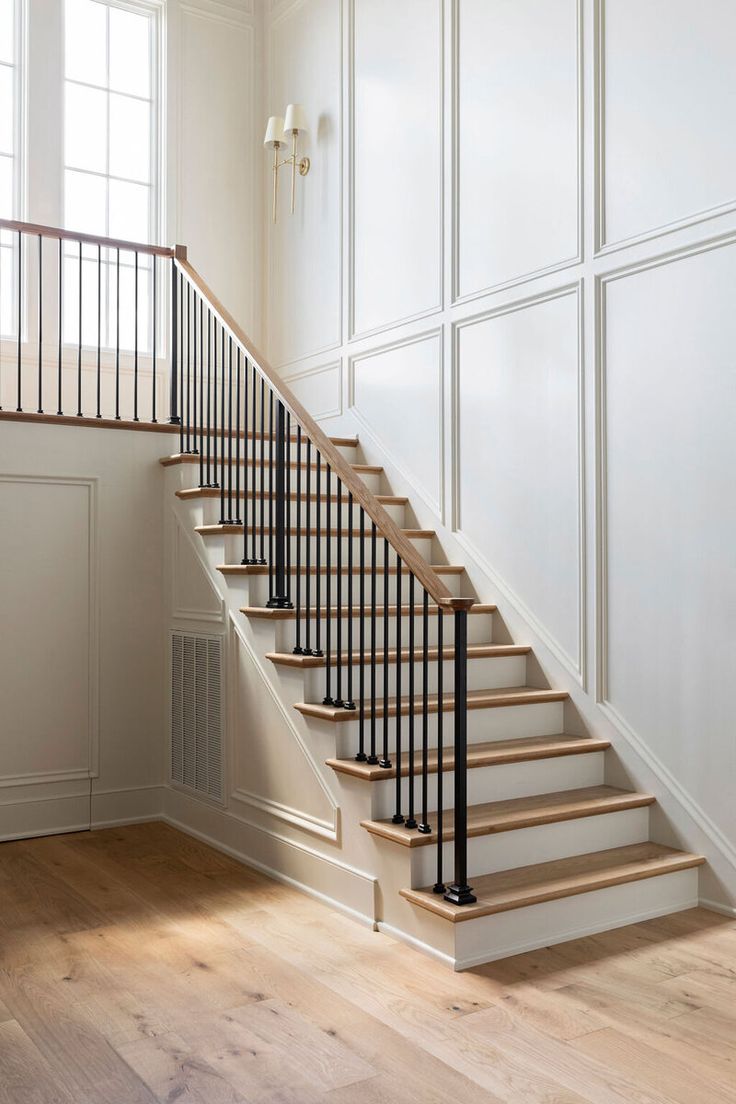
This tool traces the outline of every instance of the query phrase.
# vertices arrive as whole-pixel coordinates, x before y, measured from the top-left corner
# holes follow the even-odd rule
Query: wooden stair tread
[[[241,607],[240,612],[251,618],[277,620],[293,620],[296,616],[296,609],[274,609],[260,606],[252,607]],[[468,609],[468,614],[492,614],[496,609],[495,605],[477,603]],[[301,610],[301,616],[315,619],[317,614],[317,607]],[[340,618],[347,618],[351,608],[344,605],[339,608]],[[437,616],[439,607],[435,605],[428,605],[428,616]],[[353,618],[358,618],[360,614],[360,606],[356,601],[352,608]],[[382,618],[384,614],[384,606],[381,602],[376,608],[376,618]],[[397,610],[396,605],[390,604],[387,608],[389,617],[394,616]],[[407,604],[401,606],[402,617],[408,617],[410,608]],[[330,615],[333,619],[338,613],[338,606],[330,606]],[[327,618],[327,607],[319,607],[320,618]],[[418,604],[415,608],[415,616],[422,616],[422,611]],[[370,653],[366,648],[366,659]]]
[[[529,654],[532,648],[528,645],[500,644],[487,643],[485,644],[469,644],[467,648],[468,659],[515,656]],[[320,668],[325,666],[325,656],[299,655],[291,653],[267,653],[265,658],[278,665],[302,669]],[[389,649],[388,654],[381,650],[376,652],[376,664],[382,666],[386,654],[390,663],[395,662],[397,655],[396,649]],[[359,665],[361,661],[360,652],[347,653],[343,652],[341,658],[341,664]],[[454,646],[444,645],[442,651],[444,660],[453,660],[455,653]],[[428,659],[433,662],[439,658],[439,650],[437,646],[431,646],[428,650]],[[414,662],[420,662],[423,654],[420,646],[414,648]],[[409,661],[409,648],[402,648],[402,661]],[[335,666],[338,658],[334,653],[330,658],[331,665]]]
[[[210,499],[219,499],[223,496],[220,487],[196,487],[180,489],[175,492],[176,496],[184,500],[205,498]],[[409,500],[407,496],[384,494],[377,493],[372,496],[383,505],[407,505]],[[309,500],[310,504],[315,505],[319,502],[326,505],[328,500],[326,494],[321,494],[318,501],[316,494],[311,494]],[[245,489],[241,487],[237,494],[239,498],[252,498],[252,488]],[[296,503],[298,499],[296,492],[292,492],[289,496],[285,496],[290,501]],[[338,498],[337,494],[331,494],[329,500],[331,504],[337,504]],[[348,503],[350,498],[346,495],[341,495],[341,502],[345,507]],[[263,497],[268,500],[270,494],[269,488],[264,488]],[[302,494],[299,499],[306,507],[307,499],[306,494]],[[260,487],[256,491],[256,501],[260,502],[261,496]],[[224,490],[224,499],[230,498],[228,490]],[[232,497],[236,497],[236,492],[233,488]],[[368,529],[365,536],[369,536]],[[297,529],[293,524],[292,529]]]
[[[243,534],[243,525],[232,522],[222,524],[215,524],[196,526],[194,531],[203,536]],[[432,539],[435,535],[435,530],[409,529],[401,530],[406,539]],[[359,538],[361,534],[360,529],[349,530],[345,525],[341,531],[343,537]],[[318,530],[312,526],[309,531],[309,536],[319,535],[324,537],[327,533],[327,529],[322,527]],[[338,530],[334,526],[329,530],[330,536],[337,536]],[[307,535],[306,527],[302,527],[301,536]],[[379,564],[377,568],[377,574],[381,574],[383,569]],[[296,537],[296,526],[292,526],[292,535]],[[267,525],[263,531],[267,535],[270,529]],[[253,529],[249,526],[247,530],[250,534]],[[259,535],[261,530],[257,527],[256,531]]]
[[[244,576],[269,574],[269,566],[265,564],[225,564],[218,566],[217,570],[224,575]],[[432,571],[439,575],[460,575],[465,573],[465,565],[454,565],[440,564],[438,565],[430,565]],[[303,565],[297,569],[296,565],[292,562],[289,574],[307,575],[307,567]],[[314,576],[318,575],[316,565],[310,565],[309,574]],[[358,576],[362,573],[360,567],[353,565],[352,574]],[[319,575],[327,576],[327,568],[324,564],[320,566]],[[342,565],[341,575],[349,575],[350,571],[347,565]],[[398,573],[396,567],[389,567],[389,576],[394,576]],[[333,564],[330,569],[330,574],[334,576],[338,574],[337,567]],[[370,574],[370,569],[366,566],[363,570],[363,574]],[[383,575],[383,567],[377,569],[377,574]]]
[[[646,806],[654,803],[655,799],[652,795],[626,791],[613,787],[603,785],[478,804],[468,808],[468,837],[480,836]],[[432,813],[428,819],[433,831],[426,834],[395,824],[390,820],[367,820],[360,823],[371,833],[407,847],[426,846],[437,842],[436,825],[436,814]],[[447,810],[443,815],[443,837],[445,841],[454,839],[454,810]]]
[[[568,692],[542,688],[516,687],[475,690],[468,691],[467,702],[468,710],[565,701],[568,697]],[[358,710],[347,710],[343,707],[330,706],[319,703],[297,703],[293,707],[303,715],[333,722],[357,720]],[[443,712],[454,711],[454,695],[449,692],[443,695]],[[429,694],[427,703],[429,714],[438,713],[438,699],[436,694]],[[401,697],[401,716],[407,715],[410,710],[410,698]],[[395,697],[388,700],[388,716],[396,716],[397,704]],[[415,715],[420,716],[422,708],[422,696],[414,696]],[[375,717],[384,716],[382,699],[376,701]],[[373,713],[366,703],[365,716],[370,717]]]
[[[328,438],[334,446],[353,448],[358,446],[359,442],[357,435],[353,437],[335,436]],[[268,442],[277,440],[276,434],[272,433],[248,430],[247,439]],[[237,431],[227,429],[223,432],[222,426],[215,428],[211,426],[210,439],[220,441],[223,437],[237,437]],[[172,427],[167,423],[159,423],[164,430],[171,432],[180,432],[180,427]],[[199,434],[191,428],[188,440],[195,442]],[[199,462],[199,452],[181,453],[177,455],[194,457]],[[297,444],[299,439],[296,433],[291,433],[289,439],[290,443]],[[308,441],[306,434],[302,434],[301,443],[305,448]],[[241,429],[240,434],[241,440],[246,437],[245,431]],[[187,438],[187,433],[185,428],[183,437]],[[266,453],[266,462],[269,457]],[[205,430],[205,441],[207,435]]]
[[[551,736],[537,736],[487,742],[469,745],[467,759],[469,769],[603,751],[610,747],[610,742],[606,740],[560,734]],[[350,759],[331,759],[326,760],[326,765],[338,772],[369,782],[396,779],[396,767],[386,768]],[[443,756],[443,772],[454,769],[454,748],[446,747]],[[428,755],[428,771],[433,774],[438,772],[438,749],[430,749]],[[408,776],[410,762],[408,752],[401,756],[401,776]],[[415,773],[421,772],[422,758],[421,751],[414,755]]]
[[[179,453],[159,458],[159,463],[164,467],[182,464],[194,464],[199,465],[200,459],[199,454],[189,453]],[[380,465],[357,463],[353,463],[349,465],[357,474],[383,474],[384,468]],[[299,465],[299,461],[291,460],[288,465],[295,470],[300,466],[305,474],[308,466],[303,462]],[[253,457],[246,458],[242,456],[238,462],[241,466],[247,463],[253,467]],[[316,472],[317,464],[313,462],[309,466],[311,471]],[[212,454],[209,458],[211,464],[215,463]],[[207,458],[205,454],[203,463],[207,464]],[[259,456],[256,460],[256,467],[260,462]],[[218,456],[218,468],[220,462]],[[232,463],[236,463],[235,457]],[[324,464],[321,469],[324,471]]]
[[[401,895],[414,904],[429,910],[451,922],[462,922],[506,911],[691,868],[702,864],[706,860],[701,856],[684,852],[651,842],[645,842],[485,875],[471,880],[477,903],[459,907],[445,901],[442,895],[433,893],[431,888],[417,890],[401,889]]]

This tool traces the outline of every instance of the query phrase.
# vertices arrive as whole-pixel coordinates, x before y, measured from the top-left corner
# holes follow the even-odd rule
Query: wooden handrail
[[[45,225],[0,218],[0,229],[59,240],[68,240],[78,243],[96,245],[106,248],[136,253],[142,253],[156,256],[169,257],[174,257],[174,249],[170,247],[140,243],[73,231]]]
[[[455,598],[441,579],[424,560],[384,508],[355,473],[350,465],[249,338],[195,269],[190,265],[183,250],[176,255],[175,263],[179,269],[207,302],[214,315],[240,346],[252,363],[296,421],[353,498],[375,524],[381,537],[387,539],[404,564],[439,606],[450,610],[469,609],[475,602],[474,598]]]

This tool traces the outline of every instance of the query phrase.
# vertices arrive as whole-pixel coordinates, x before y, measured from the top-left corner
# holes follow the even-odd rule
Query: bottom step
[[[647,842],[481,876],[472,880],[477,903],[458,908],[430,889],[403,889],[400,894],[412,903],[430,911],[453,923],[467,921],[494,914],[687,869],[700,865],[705,861],[701,856],[679,851],[655,843]]]

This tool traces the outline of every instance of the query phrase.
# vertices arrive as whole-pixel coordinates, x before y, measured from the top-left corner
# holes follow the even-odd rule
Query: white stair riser
[[[526,673],[526,657],[522,655],[509,657],[486,657],[468,660],[468,689],[477,690],[524,685]],[[325,669],[314,669],[305,673],[305,701],[320,700],[320,694],[324,696]],[[435,661],[430,660],[428,666],[428,687],[430,695],[436,692],[440,665]],[[445,691],[451,692],[454,682],[452,660],[443,662],[443,684]],[[388,671],[389,679],[388,694],[393,697],[396,693],[397,677],[395,663],[389,663]],[[422,694],[422,664],[420,659],[414,663],[415,694]],[[409,686],[409,663],[401,663],[401,693],[406,696]],[[377,694],[382,697],[384,684],[384,665],[378,664],[376,679]],[[353,693],[357,696],[360,678],[360,665],[353,665],[352,672]],[[343,694],[347,694],[347,666],[343,666],[341,687]],[[366,691],[371,687],[367,653],[364,674]],[[354,650],[357,643],[354,639]]]
[[[243,556],[243,534],[227,535],[226,558],[223,562],[230,563],[241,563]],[[434,537],[410,538],[410,542],[425,561],[431,564],[434,545]],[[343,566],[348,567],[348,544],[353,543],[354,567],[359,565],[359,548],[360,540],[357,536],[351,540],[343,536],[342,543]],[[317,566],[317,538],[313,536],[309,540],[311,566]],[[327,538],[323,535],[320,544],[320,564],[326,567],[327,557]],[[330,539],[332,565],[337,566],[337,539],[334,535]],[[297,565],[297,540],[292,536],[291,543],[292,564]],[[302,563],[306,565],[307,556],[306,547],[307,543],[303,534],[301,544]],[[268,559],[269,551],[268,531],[264,536],[264,556]],[[260,555],[260,533],[257,528],[256,552]],[[252,543],[252,534],[248,534],[248,553],[250,556]],[[377,562],[382,565],[383,548],[378,551]],[[389,564],[395,564],[395,554],[390,552]],[[420,602],[420,588],[416,587],[416,601]],[[202,520],[194,520],[194,525],[202,524]]]
[[[180,487],[191,488],[207,485],[206,468],[203,477],[203,483],[200,485],[200,471],[198,463],[184,463],[174,468],[181,473]],[[390,493],[382,490],[382,473],[364,473],[356,472],[356,476],[374,494]],[[253,484],[252,470],[249,466],[247,476],[247,489],[248,497],[252,496]],[[241,464],[240,488],[242,493],[246,491],[245,465]],[[291,491],[296,494],[297,469],[291,468]],[[211,483],[220,482],[220,467],[218,462],[217,478],[211,467],[210,474]],[[306,468],[302,468],[302,493],[306,496]],[[267,492],[270,486],[267,466],[264,472],[264,488]],[[316,495],[316,478],[313,470],[310,494]],[[256,477],[256,495],[260,494],[261,485],[259,468]],[[235,486],[235,465],[233,461],[233,489]],[[355,514],[357,518],[359,507],[354,507]],[[314,503],[311,508],[314,512]],[[324,489],[324,477],[322,487]]]
[[[468,771],[468,802],[472,805],[486,802],[524,797],[546,792],[554,792],[604,784],[604,752],[596,752],[550,759],[474,768]],[[394,815],[396,799],[396,779],[370,783],[371,807],[366,816],[372,819],[386,819]],[[444,772],[443,777],[443,798],[445,807],[453,805],[454,772]],[[428,779],[428,806],[430,811],[437,810],[437,774],[429,774]],[[409,778],[402,778],[401,814],[408,815]],[[417,774],[413,780],[415,811],[421,808],[421,775]]]
[[[233,487],[232,503],[226,491],[223,502],[221,495],[191,500],[202,503],[204,524],[218,524],[223,517],[225,521],[241,522],[245,519],[250,527],[254,516],[260,526],[260,501],[256,501],[254,513],[252,500],[237,496]],[[401,528],[405,526],[406,504],[384,503],[384,508],[394,522]],[[306,510],[303,503],[299,512],[296,501],[291,501],[285,522],[296,530],[298,514],[301,513],[302,528],[306,529]],[[348,531],[347,505],[343,504],[341,523],[343,530]],[[337,508],[334,502],[331,508],[331,527],[337,529]],[[266,498],[264,513],[265,523],[268,528],[270,520],[270,501]],[[311,512],[310,527],[315,528],[317,520],[316,506],[313,502]],[[321,511],[320,524],[326,528],[326,507],[324,503]],[[353,528],[357,528],[355,516]],[[368,543],[365,550],[368,557]]]
[[[270,596],[268,576],[251,576],[251,605],[265,605]],[[460,595],[464,579],[462,575],[454,574],[441,574],[441,580],[453,596]],[[383,576],[379,573],[376,580],[376,600],[378,608],[382,605],[384,592]],[[347,564],[343,563],[345,573],[342,577],[342,595],[343,605],[348,603],[348,585]],[[358,574],[353,574],[353,606],[357,606],[359,602],[360,578]],[[388,589],[389,603],[394,604],[397,591],[395,576],[390,576]],[[309,604],[314,604],[316,593],[316,575],[310,575]],[[296,605],[296,564],[292,563],[291,600]],[[370,607],[371,593],[370,576],[366,576],[364,581],[365,599],[366,605]],[[301,603],[307,605],[306,575],[301,574]],[[402,584],[402,592],[403,604],[407,604],[407,588],[405,579]],[[324,597],[326,576],[323,572],[321,579],[321,593]],[[332,574],[332,592],[336,595],[337,576]],[[240,563],[242,548],[240,558],[235,562]]]
[[[468,867],[471,886],[473,876],[589,853],[646,841],[649,837],[649,807],[642,807],[481,836],[471,837],[468,841]],[[433,883],[436,872],[436,846],[410,848],[411,886],[417,888]],[[452,841],[443,844],[443,861],[445,880],[452,880],[454,856]]]
[[[537,735],[552,735],[563,731],[563,702],[555,702],[515,706],[504,706],[468,711],[468,741],[472,743]],[[359,724],[356,709],[356,719],[331,725],[336,728],[336,757],[349,757],[355,754],[358,746]],[[454,741],[454,720],[452,712],[445,712],[443,719],[444,744],[450,747]],[[437,747],[437,714],[428,717],[428,739],[430,747]],[[396,747],[396,717],[389,717],[389,753],[394,754]],[[406,752],[408,743],[409,716],[401,716],[401,749]],[[415,717],[415,739],[418,747],[422,744],[422,720],[419,714]],[[379,752],[382,746],[383,719],[379,717],[376,721],[376,739]],[[370,738],[370,720],[366,718],[365,727],[366,746]],[[314,719],[306,717],[307,724],[313,723]]]
[[[468,638],[470,643],[484,643],[492,639],[492,614],[481,613],[468,616]],[[294,619],[278,621],[277,638],[281,646],[280,651],[292,651],[297,637]],[[443,644],[452,644],[454,639],[454,629],[453,618],[444,615]],[[384,644],[385,621],[382,617],[376,619],[376,645],[379,650]],[[437,615],[430,615],[429,620],[428,642],[433,645],[437,643]],[[390,614],[388,628],[388,647],[394,646],[396,642],[396,617]],[[360,623],[357,608],[356,615],[352,620],[353,648],[358,648]],[[348,618],[342,619],[342,633],[341,652],[348,649]],[[408,646],[407,617],[402,616],[401,646]],[[331,647],[335,652],[338,648],[337,633],[337,618],[333,617]],[[321,619],[321,648],[326,649],[326,619]],[[370,639],[370,629],[366,624],[365,639],[367,645]],[[325,605],[326,595],[323,588],[320,601]],[[333,607],[337,599],[333,587],[332,599]],[[312,625],[312,639],[314,642],[314,629],[315,623],[313,618]],[[304,630],[302,621],[302,637],[304,637]]]
[[[693,868],[592,891],[587,893],[538,904],[454,925],[456,968],[461,969],[598,932],[611,930],[624,925],[694,907],[698,904],[698,868]]]

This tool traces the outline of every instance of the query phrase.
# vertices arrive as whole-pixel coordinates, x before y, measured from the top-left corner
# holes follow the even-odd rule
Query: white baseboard
[[[699,902],[700,907],[729,917],[736,918],[736,906],[728,903],[719,902],[706,898],[701,897]]]
[[[453,970],[458,969],[454,957],[441,951],[429,944],[383,921],[379,921],[376,925],[376,930],[394,939],[410,946],[421,953],[425,954]]]

